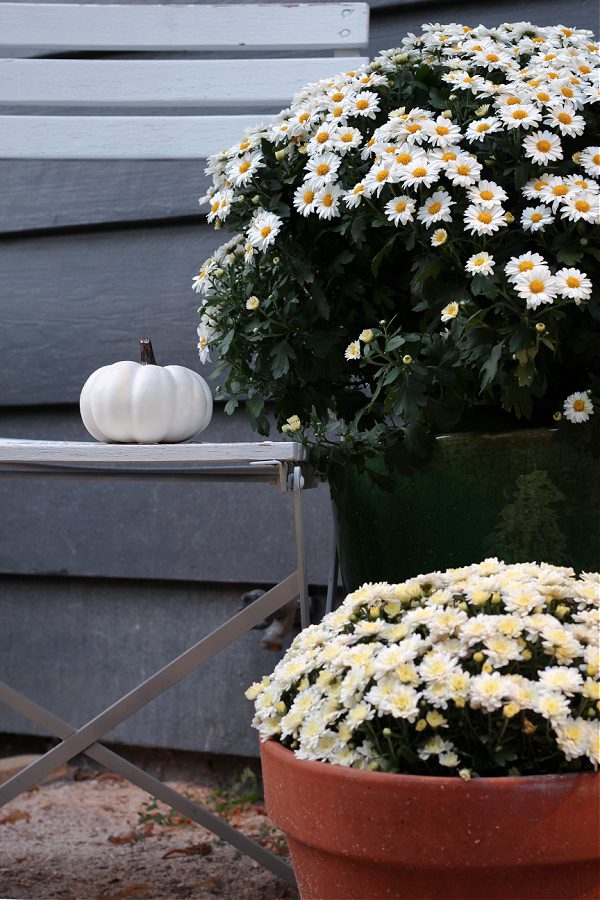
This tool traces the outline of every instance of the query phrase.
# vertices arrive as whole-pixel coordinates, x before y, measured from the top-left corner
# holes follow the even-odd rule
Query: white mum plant
[[[215,348],[224,371],[229,413],[243,397],[255,429],[268,433],[265,402],[271,398],[279,430],[289,433],[289,418],[300,423],[293,433],[313,445],[312,462],[317,466],[342,434],[344,450],[401,446],[413,456],[425,456],[433,447],[432,435],[471,423],[482,405],[540,425],[558,425],[568,438],[600,447],[600,371],[596,349],[600,334],[600,132],[598,43],[589,31],[519,22],[495,27],[429,24],[359,70],[336,74],[301,90],[273,122],[256,128],[210,160],[209,220],[235,234],[203,264],[193,284],[200,297],[199,351],[204,361]]]
[[[367,584],[348,596],[339,608],[299,634],[271,676],[251,686],[245,695],[255,702],[254,724],[263,740],[276,739],[302,759],[388,772],[437,775],[480,776],[548,774],[596,769],[600,761],[600,729],[599,632],[600,574],[584,573],[577,578],[571,569],[532,563],[507,565],[494,558],[467,567],[422,575],[400,584]]]

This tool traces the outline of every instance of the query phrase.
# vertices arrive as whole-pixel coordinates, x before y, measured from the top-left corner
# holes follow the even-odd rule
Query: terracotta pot
[[[286,833],[302,900],[377,900],[381,898],[404,898],[408,900],[570,900],[598,900],[600,851],[599,815],[600,774],[476,779],[466,782],[458,778],[411,776],[366,772],[322,763],[297,760],[293,753],[272,740],[261,745],[266,804],[271,820]]]

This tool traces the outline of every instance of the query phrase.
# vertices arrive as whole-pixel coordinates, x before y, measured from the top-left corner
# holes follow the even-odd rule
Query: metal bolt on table
[[[43,756],[0,786],[0,807],[41,781],[57,767],[82,752],[204,827],[265,867],[290,885],[296,885],[293,870],[286,862],[200,806],[98,742],[108,733],[281,607],[299,596],[302,628],[309,624],[309,608],[301,497],[303,489],[312,485],[305,463],[304,449],[297,443],[270,442],[235,444],[118,445],[83,442],[30,441],[1,439],[0,444],[0,474],[14,477],[99,477],[189,479],[201,481],[230,481],[270,483],[292,494],[293,500],[297,568],[293,573],[122,697],[80,728],[74,727],[0,681],[0,702],[60,738],[61,742]]]

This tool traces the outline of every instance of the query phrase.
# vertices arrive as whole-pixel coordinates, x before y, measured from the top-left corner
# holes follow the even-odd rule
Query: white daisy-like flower
[[[500,120],[494,116],[477,119],[470,123],[466,129],[465,136],[468,141],[473,142],[482,140],[489,135],[500,130],[501,126]]]
[[[568,761],[585,755],[588,750],[590,742],[589,723],[581,718],[574,718],[570,717],[558,723],[555,727],[557,743]],[[595,724],[591,726],[597,728]]]
[[[455,203],[446,191],[440,190],[431,195],[419,209],[417,215],[417,219],[423,223],[426,227],[430,227],[433,223],[442,222],[450,222],[452,218],[450,207]]]
[[[326,152],[311,156],[306,165],[306,170],[305,179],[319,188],[334,180],[337,172],[341,163],[340,157],[332,152]]]
[[[457,317],[460,309],[458,302],[454,301],[444,307],[441,312],[440,318],[443,323],[450,321]]]
[[[492,206],[503,203],[508,197],[506,191],[495,182],[487,180],[481,180],[477,185],[468,187],[467,196],[471,202],[484,206]]]
[[[416,205],[415,200],[406,195],[402,195],[393,198],[385,204],[384,210],[387,219],[395,225],[404,225],[413,220],[413,217]]]
[[[197,347],[199,354],[200,362],[204,364],[210,360],[210,342],[213,338],[215,334],[214,328],[213,328],[204,321],[201,322],[197,329],[198,340]]]
[[[541,119],[541,113],[532,104],[523,102],[522,104],[502,106],[498,111],[500,117],[506,128],[510,129],[521,128],[525,130],[538,124]]]
[[[335,149],[338,153],[345,154],[350,150],[359,147],[362,142],[362,137],[361,132],[357,128],[350,126],[343,126],[338,129],[335,135],[334,142]]]
[[[542,187],[539,193],[540,199],[545,203],[551,206],[554,212],[562,202],[563,203],[570,193],[576,188],[564,178],[559,176],[552,176],[548,181],[548,183]]]
[[[448,238],[448,232],[444,228],[440,228],[435,230],[432,234],[431,239],[431,245],[435,247],[445,244]]]
[[[579,160],[580,164],[587,174],[593,177],[600,177],[600,146],[588,146],[580,153]]]
[[[541,205],[536,207],[528,207],[524,209],[521,218],[521,224],[524,230],[533,232],[546,229],[544,228],[555,220],[551,209],[545,205]]]
[[[260,301],[258,297],[253,294],[246,302],[246,310],[253,311],[259,308],[260,304]]]
[[[294,194],[293,202],[295,209],[305,217],[314,211],[315,207],[316,187],[310,183],[306,182],[298,187]]]
[[[504,268],[506,274],[511,280],[520,275],[532,270],[535,267],[547,267],[546,259],[538,253],[532,252],[527,252],[517,257],[512,257]]]
[[[475,254],[468,259],[465,265],[465,270],[470,274],[481,274],[486,276],[493,274],[495,264],[494,257],[485,251]]]
[[[358,360],[361,355],[361,349],[360,342],[361,341],[357,340],[350,343],[345,350],[344,355],[346,360]]]
[[[225,188],[214,193],[210,201],[210,210],[207,216],[207,220],[209,223],[213,221],[217,218],[224,221],[228,215],[233,197],[233,189]]]
[[[539,200],[542,194],[543,189],[547,187],[554,176],[549,173],[544,173],[537,178],[528,181],[522,190],[523,195],[526,199],[533,200]]]
[[[366,186],[364,182],[359,182],[350,190],[343,194],[343,198],[345,203],[348,208],[355,208],[359,206],[364,195]]]
[[[400,170],[392,158],[391,160],[385,160],[375,165],[368,173],[364,180],[366,192],[367,196],[378,196],[386,184],[398,183],[400,175]]]
[[[586,392],[574,392],[565,399],[563,407],[563,415],[571,423],[576,424],[588,421],[594,410],[593,404],[589,396]]]
[[[558,136],[550,131],[537,131],[525,137],[523,144],[523,148],[525,155],[535,163],[542,164],[562,159],[563,157],[562,145]]]
[[[514,288],[518,295],[526,301],[527,308],[534,309],[543,304],[551,304],[558,294],[558,287],[555,279],[546,268],[539,266],[519,275],[515,280]]]
[[[260,208],[255,214],[248,230],[248,240],[252,247],[260,251],[264,250],[269,246],[273,244],[283,224],[282,220],[276,215]]]
[[[380,109],[379,98],[376,93],[367,90],[360,92],[354,96],[350,105],[349,113],[354,116],[374,119],[377,113]]]
[[[308,144],[308,150],[310,154],[320,154],[333,149],[337,131],[336,126],[332,123],[323,123],[311,138]]]
[[[442,116],[438,116],[436,120],[427,120],[425,123],[425,132],[430,142],[436,146],[444,148],[455,144],[461,137],[461,127]]]
[[[404,166],[400,166],[399,174],[399,178],[404,187],[429,187],[439,179],[440,163],[423,156],[415,158],[409,165]]]
[[[213,258],[209,258],[202,266],[198,274],[193,278],[192,289],[197,293],[204,294],[210,285],[210,273],[216,268],[216,264]]]
[[[339,203],[342,192],[338,185],[329,183],[318,191],[315,198],[315,209],[319,217],[323,219],[330,219],[340,216]]]
[[[562,135],[572,137],[582,135],[585,129],[585,122],[582,116],[577,113],[574,107],[568,105],[554,106],[544,118],[544,122],[550,126],[558,129]]]
[[[454,159],[448,161],[445,168],[445,173],[453,185],[468,187],[476,183],[479,179],[482,168],[481,164],[473,157],[467,154],[463,154]]]
[[[469,685],[471,704],[474,708],[481,708],[487,712],[491,712],[501,707],[507,697],[507,693],[508,685],[504,678],[497,672],[491,673],[483,673],[471,678]]]
[[[562,203],[561,213],[561,217],[573,221],[578,221],[580,220],[595,224],[600,224],[600,195],[587,191],[572,191]]]
[[[586,274],[575,268],[562,268],[555,273],[556,284],[558,289],[558,293],[562,296],[580,302],[588,300],[592,292],[592,282]]]
[[[507,224],[504,209],[499,205],[487,206],[483,206],[479,204],[472,204],[465,210],[464,219],[465,229],[473,234],[482,235],[492,234]]]
[[[227,175],[231,182],[236,186],[244,186],[250,181],[258,169],[265,165],[262,153],[260,151],[252,153],[248,153],[231,161],[227,168]]]
[[[572,696],[576,693],[580,693],[583,688],[583,679],[581,673],[575,669],[565,666],[549,666],[540,673],[539,680],[540,685],[549,690],[562,692],[568,696]]]

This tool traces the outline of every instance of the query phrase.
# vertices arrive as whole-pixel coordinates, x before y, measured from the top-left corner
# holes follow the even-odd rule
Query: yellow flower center
[[[363,192],[365,190],[365,186],[361,184],[359,184],[353,189],[353,193],[355,194],[359,194]]]
[[[369,105],[368,100],[364,99],[361,99],[356,102],[356,108],[362,111],[363,110],[367,109]]]
[[[566,280],[567,286],[571,288],[579,288],[581,284],[580,279],[574,276],[569,276]]]
[[[444,153],[442,157],[442,160],[446,162],[451,160],[455,160],[457,158],[457,154],[453,152],[449,151],[445,153]]]
[[[541,91],[536,94],[538,100],[542,102],[547,102],[551,99],[549,94],[547,92]]]
[[[592,71],[591,70],[587,65],[582,65],[578,68],[578,72],[579,70],[581,74],[588,74]]]
[[[565,185],[555,185],[552,189],[552,193],[556,196],[565,196],[568,192],[569,188]]]
[[[493,217],[490,213],[486,211],[482,211],[477,215],[477,219],[481,222],[485,224],[491,223]]]
[[[519,105],[521,101],[520,100],[520,99],[515,97],[511,97],[507,99],[507,105]]]
[[[589,212],[591,207],[587,201],[583,200],[577,200],[574,205],[576,209],[580,212]]]
[[[543,292],[545,287],[544,283],[537,279],[535,279],[530,282],[530,292],[537,294]]]
[[[260,230],[261,237],[266,238],[270,234],[272,230],[270,226],[266,225]]]
[[[316,167],[315,171],[317,175],[321,176],[325,176],[330,172],[330,168],[329,164],[325,163],[321,163]]]
[[[302,124],[306,123],[309,120],[310,116],[307,112],[301,114],[298,118],[299,122]]]
[[[480,192],[480,197],[484,200],[488,201],[493,199],[494,195],[493,191],[487,190],[483,190],[481,191]]]
[[[459,175],[464,176],[469,175],[471,170],[471,167],[465,164],[462,164],[457,167],[457,171]]]
[[[530,217],[532,222],[536,223],[542,220],[542,216],[543,215],[538,212],[534,212]]]
[[[561,93],[566,97],[571,99],[574,95],[574,91],[570,88],[568,86],[564,86],[561,89]]]
[[[314,199],[314,192],[310,190],[307,190],[303,195],[303,199],[304,203],[308,205],[312,203]]]
[[[332,96],[331,100],[332,99],[334,103],[338,103],[344,100],[344,94],[340,92],[335,92]]]
[[[413,171],[412,173],[414,178],[422,178],[426,176],[427,172],[426,168],[420,167],[416,167]]]
[[[479,267],[485,264],[485,258],[483,257],[477,257],[477,258],[473,260],[473,265],[477,267]]]
[[[493,53],[488,53],[485,58],[490,62],[497,62],[500,58],[499,56]]]
[[[584,411],[585,407],[585,401],[581,399],[576,399],[573,403],[573,410],[577,412],[581,412]]]
[[[384,169],[380,171],[379,171],[376,176],[376,181],[380,183],[385,182],[388,177],[390,173],[389,169]]]
[[[332,110],[332,114],[334,117],[338,117],[342,116],[343,112],[343,107],[339,106],[337,107],[336,107]]]
[[[327,207],[328,208],[332,206],[334,201],[333,195],[329,193],[324,195],[322,202],[323,206]]]
[[[248,171],[251,167],[251,163],[249,161],[245,161],[239,166],[239,170],[240,174],[243,174]]]
[[[341,141],[345,143],[351,142],[353,138],[353,136],[351,132],[346,132],[341,135]]]
[[[484,132],[490,129],[490,124],[489,123],[481,122],[476,126],[476,130],[479,134],[480,133]]]
[[[220,203],[218,200],[211,205],[211,212],[214,213],[218,211]]]
[[[537,142],[536,145],[537,149],[542,153],[546,153],[550,152],[551,148],[551,144],[549,141],[542,139]]]
[[[592,159],[593,163],[596,165],[600,165],[600,153],[596,154],[592,157]]]
[[[437,202],[434,202],[429,206],[428,211],[430,215],[434,215],[438,213],[441,209],[442,207],[441,203]]]
[[[446,126],[442,125],[438,125],[437,127],[436,125],[436,133],[442,136],[447,135],[449,132],[449,128]]]
[[[243,141],[239,146],[239,151],[243,151],[249,148],[250,144],[249,145],[249,141]]]
[[[518,268],[520,272],[524,272],[532,269],[535,266],[531,260],[521,260],[518,264]]]
[[[406,201],[401,200],[397,202],[395,206],[396,212],[401,213],[405,211],[406,207]]]
[[[563,124],[570,124],[572,121],[572,116],[569,114],[564,112],[560,112],[557,117],[558,121],[562,123]]]
[[[414,123],[408,126],[407,127],[407,131],[412,134],[416,133],[421,130],[421,125],[417,124],[418,123]]]
[[[401,153],[396,156],[397,162],[404,165],[408,165],[413,157],[407,153]]]
[[[512,115],[513,119],[518,120],[523,120],[527,118],[528,114],[526,110],[520,109],[515,111]]]

